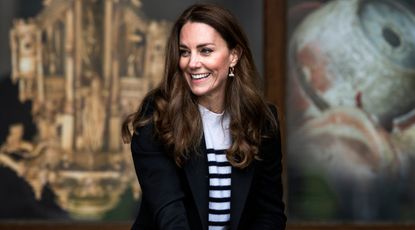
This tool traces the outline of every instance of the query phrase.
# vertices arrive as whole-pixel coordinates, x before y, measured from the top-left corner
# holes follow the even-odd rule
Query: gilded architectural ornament
[[[19,101],[32,101],[32,116],[38,131],[32,142],[21,140],[25,130],[21,124],[11,125],[7,139],[0,147],[0,164],[10,168],[30,184],[37,199],[41,198],[44,186],[50,186],[56,195],[57,203],[74,217],[96,219],[115,207],[123,193],[129,188],[133,189],[135,198],[139,199],[140,189],[133,168],[129,146],[121,144],[121,123],[124,117],[135,110],[145,93],[159,82],[162,75],[165,43],[170,24],[165,21],[155,21],[147,19],[141,11],[141,0],[46,0],[40,14],[29,20],[16,20],[10,34],[12,53],[12,81],[19,86]]]

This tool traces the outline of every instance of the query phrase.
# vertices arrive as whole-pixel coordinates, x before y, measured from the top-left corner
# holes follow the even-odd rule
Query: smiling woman
[[[216,5],[198,4],[186,9],[173,26],[166,48],[165,73],[159,86],[148,94],[136,113],[130,115],[123,124],[123,139],[131,144],[131,149],[138,178],[143,192],[142,201],[139,214],[132,229],[284,229],[286,220],[282,198],[281,169],[281,149],[279,128],[277,114],[275,107],[266,103],[259,87],[260,80],[245,35],[232,14],[227,10]],[[130,129],[131,125],[134,129],[133,136]]]
[[[193,94],[198,96],[198,103],[215,112],[222,112],[224,108],[225,89],[226,83],[228,77],[229,69],[235,66],[238,60],[238,52],[235,48],[231,50],[228,48],[226,43],[215,29],[208,25],[203,23],[193,22],[187,22],[183,27],[180,34],[180,61],[179,65]]]

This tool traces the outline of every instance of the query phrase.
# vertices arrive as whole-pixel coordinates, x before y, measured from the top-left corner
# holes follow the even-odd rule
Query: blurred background
[[[415,216],[415,166],[415,0],[307,0],[265,1],[243,0],[233,1],[217,0],[212,2],[223,5],[236,15],[248,36],[257,66],[264,77],[266,98],[278,105],[282,111],[285,151],[285,191],[289,229],[411,229]],[[140,188],[135,176],[128,145],[122,145],[119,129],[122,119],[136,108],[145,93],[161,79],[165,40],[173,21],[184,8],[198,1],[184,0],[170,1],[150,0],[4,0],[0,2],[0,52],[0,162],[0,224],[32,220],[38,221],[105,222],[120,221],[127,224],[134,219],[140,202]]]

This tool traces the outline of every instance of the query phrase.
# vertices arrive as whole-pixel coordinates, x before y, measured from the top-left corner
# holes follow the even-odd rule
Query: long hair
[[[131,141],[131,123],[134,130],[150,122],[154,122],[155,132],[175,161],[178,166],[182,166],[191,153],[195,153],[199,147],[203,136],[202,122],[197,103],[197,97],[193,95],[179,67],[179,60],[180,56],[179,43],[180,32],[184,24],[188,22],[195,22],[204,23],[215,29],[225,41],[230,50],[237,49],[240,53],[238,61],[234,68],[235,77],[227,78],[225,94],[225,111],[230,117],[230,133],[232,140],[232,144],[226,152],[227,158],[234,167],[245,168],[258,156],[261,139],[264,135],[263,129],[267,124],[277,129],[277,124],[273,115],[266,103],[261,92],[259,75],[256,69],[246,37],[240,26],[233,15],[227,10],[216,5],[206,4],[197,4],[191,6],[184,11],[174,24],[166,46],[165,69],[163,79],[157,87],[148,93],[143,101],[153,101],[154,111],[150,116],[143,116],[143,102],[139,107],[138,111],[128,116],[123,123],[122,130],[123,140],[127,143]]]

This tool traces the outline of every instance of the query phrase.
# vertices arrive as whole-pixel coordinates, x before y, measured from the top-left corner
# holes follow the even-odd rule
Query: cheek
[[[181,58],[179,60],[179,66],[180,70],[184,71],[184,70],[186,67],[187,63],[185,59]]]
[[[217,70],[222,73],[222,72],[226,72],[226,74],[227,74],[229,66],[230,66],[230,63],[229,63],[227,58],[223,58],[219,60],[215,63],[216,67]]]
[[[225,65],[220,65],[222,66],[218,66],[218,68],[216,68],[217,75],[220,77],[222,77],[225,73],[226,72],[225,69],[227,69]]]

